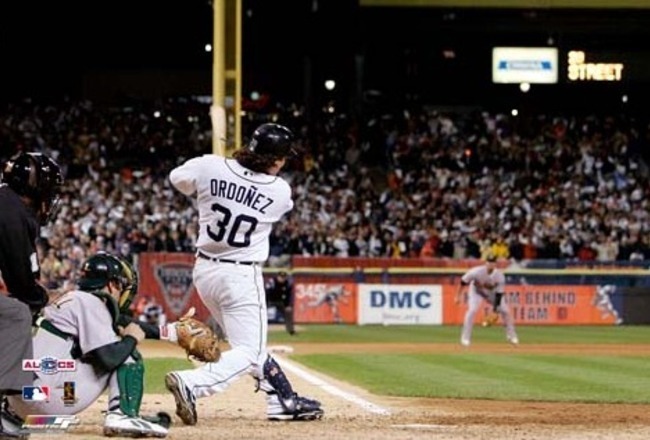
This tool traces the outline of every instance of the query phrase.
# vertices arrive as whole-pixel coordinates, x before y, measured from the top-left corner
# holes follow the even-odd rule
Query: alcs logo
[[[45,357],[40,359],[24,359],[22,362],[22,370],[25,371],[40,372],[49,375],[61,372],[76,371],[76,361],[73,359],[59,359],[52,357]]]

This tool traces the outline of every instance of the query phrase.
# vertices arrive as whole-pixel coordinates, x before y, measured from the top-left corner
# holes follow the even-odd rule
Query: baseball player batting
[[[243,375],[250,374],[258,381],[259,388],[266,393],[267,417],[271,420],[318,420],[324,415],[319,401],[299,396],[293,389],[288,379],[276,361],[267,353],[267,313],[262,266],[269,255],[269,237],[273,224],[293,208],[291,188],[287,182],[278,176],[288,157],[294,154],[292,133],[284,126],[268,123],[260,126],[255,130],[248,145],[235,152],[232,159],[211,154],[191,159],[170,172],[170,183],[186,196],[195,195],[199,213],[199,233],[195,266],[193,270],[193,281],[202,300],[228,339],[231,349],[223,352],[220,360],[192,370],[169,372],[166,377],[166,385],[176,400],[176,412],[185,424],[197,424],[196,399],[222,392]]]
[[[507,341],[514,345],[518,345],[519,341],[515,330],[514,321],[506,304],[502,303],[502,299],[505,292],[505,277],[502,271],[496,267],[496,257],[488,256],[485,264],[469,269],[461,278],[461,282],[456,297],[456,303],[460,304],[465,290],[469,285],[468,307],[464,319],[461,336],[461,343],[464,347],[470,345],[475,316],[483,301],[487,301],[492,308],[492,312],[500,315],[505,326]]]

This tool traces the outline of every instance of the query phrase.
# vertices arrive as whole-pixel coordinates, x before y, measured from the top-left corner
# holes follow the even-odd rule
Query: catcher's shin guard
[[[323,412],[319,401],[299,396],[294,391],[288,379],[277,362],[269,355],[263,367],[264,378],[259,381],[259,388],[267,394],[267,417],[271,420],[314,420],[322,418]]]
[[[119,408],[126,415],[132,417],[138,417],[141,405],[144,389],[144,365],[140,357],[137,362],[129,363],[124,363],[118,367],[116,371],[119,388],[120,397]]]

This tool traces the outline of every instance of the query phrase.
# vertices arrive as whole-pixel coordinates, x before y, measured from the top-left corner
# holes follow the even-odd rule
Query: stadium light
[[[336,82],[333,80],[329,79],[327,80],[326,80],[324,84],[326,89],[329,91],[332,91],[336,86]]]

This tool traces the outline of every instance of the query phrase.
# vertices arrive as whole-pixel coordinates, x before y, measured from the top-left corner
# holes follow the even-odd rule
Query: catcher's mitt
[[[482,323],[483,327],[488,327],[493,325],[497,323],[499,318],[499,317],[498,313],[492,311],[492,312],[488,313]]]
[[[217,362],[220,358],[221,352],[219,344],[220,339],[209,326],[193,317],[194,312],[194,308],[192,308],[176,322],[176,330],[178,339],[178,343],[186,352],[188,356],[202,362]]]

